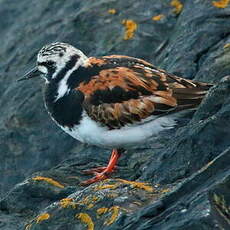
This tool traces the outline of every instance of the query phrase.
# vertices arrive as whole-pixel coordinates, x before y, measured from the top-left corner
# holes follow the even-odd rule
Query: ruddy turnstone
[[[46,108],[51,117],[63,130],[76,139],[82,142],[112,149],[112,153],[108,165],[104,167],[95,168],[86,172],[96,174],[93,178],[83,182],[82,184],[90,184],[106,178],[114,169],[122,151],[130,146],[135,145],[144,141],[164,130],[172,128],[175,124],[175,119],[179,111],[197,107],[201,102],[208,90],[213,84],[204,83],[185,79],[176,76],[156,67],[144,60],[127,56],[117,55],[98,57],[87,57],[79,50],[69,44],[57,42],[43,47],[39,52],[37,56],[37,66],[18,80],[24,80],[38,76],[42,76],[45,80],[45,94],[44,99]]]

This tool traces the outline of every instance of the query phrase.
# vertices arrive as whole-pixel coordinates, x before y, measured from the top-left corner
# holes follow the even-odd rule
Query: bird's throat
[[[84,96],[80,91],[76,90],[68,90],[68,93],[66,93],[61,97],[57,100],[58,90],[58,85],[57,83],[53,84],[49,83],[47,84],[46,85],[44,95],[44,99],[45,105],[50,115],[59,125],[64,126],[72,127],[80,123],[82,112],[82,103],[84,99]]]

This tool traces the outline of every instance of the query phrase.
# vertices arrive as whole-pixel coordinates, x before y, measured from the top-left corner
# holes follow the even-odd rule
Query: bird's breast
[[[82,103],[84,98],[83,94],[79,91],[75,90],[70,90],[68,94],[65,95],[57,100],[56,99],[57,91],[57,87],[54,86],[56,85],[47,85],[45,89],[44,99],[45,105],[46,108],[51,117],[59,126],[64,127],[72,128],[77,125],[78,125],[81,119],[82,113]]]

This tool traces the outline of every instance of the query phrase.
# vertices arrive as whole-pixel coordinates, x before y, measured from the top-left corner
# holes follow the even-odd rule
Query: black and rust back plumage
[[[99,58],[93,57],[88,58],[79,50],[69,44],[61,43],[54,43],[42,48],[38,54],[37,69],[41,72],[48,83],[46,89],[45,102],[51,115],[60,125],[65,126],[72,127],[80,122],[84,111],[90,118],[112,129],[144,121],[146,118],[153,119],[157,116],[162,116],[177,112],[186,109],[197,107],[200,104],[208,89],[213,85],[184,79],[168,73],[141,59],[119,55],[104,56]],[[67,110],[72,112],[66,113],[61,112]]]
[[[92,119],[102,123],[112,129],[117,128],[140,121],[153,115],[164,115],[186,109],[197,107],[200,104],[208,89],[213,85],[184,79],[168,73],[155,67],[151,64],[143,60],[124,56],[113,55],[100,58],[89,58],[85,67],[91,74],[90,80],[83,81],[75,88],[85,95],[83,106],[87,113]]]

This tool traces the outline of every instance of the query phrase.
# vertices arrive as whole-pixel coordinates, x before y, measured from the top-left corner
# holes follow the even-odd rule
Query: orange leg
[[[93,174],[95,175],[102,172],[106,170],[108,166],[103,166],[105,167],[101,166],[103,167],[98,167],[92,168],[88,170],[83,170],[82,173],[87,174]],[[111,161],[112,161],[116,151],[118,150],[114,149],[111,154],[110,159],[108,165],[109,165]],[[113,171],[117,168],[117,167],[115,164]]]
[[[111,155],[108,165],[106,167],[102,167],[94,168],[90,170],[86,170],[82,172],[89,174],[93,173],[93,174],[97,175],[96,176],[88,180],[81,182],[81,185],[88,185],[105,179],[108,178],[109,174],[111,174],[114,170],[116,167],[117,162],[121,154],[118,149],[113,149]]]

